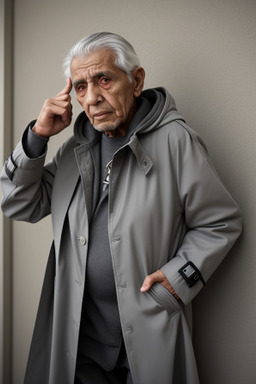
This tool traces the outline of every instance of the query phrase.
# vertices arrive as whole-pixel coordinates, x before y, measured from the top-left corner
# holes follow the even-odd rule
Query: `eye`
[[[79,84],[75,87],[77,88],[75,89],[77,94],[80,94],[85,92],[87,87],[85,83],[81,84],[83,83]]]
[[[111,80],[109,77],[103,76],[102,76],[99,81],[100,85],[105,88],[109,87],[110,86]]]

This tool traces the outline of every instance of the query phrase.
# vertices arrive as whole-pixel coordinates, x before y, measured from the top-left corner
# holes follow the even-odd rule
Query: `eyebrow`
[[[109,77],[114,78],[116,77],[114,73],[109,71],[105,71],[107,72],[99,72],[92,76],[92,81],[93,81],[102,77],[105,76]],[[88,83],[88,81],[82,78],[72,83],[75,89],[78,85]],[[90,80],[89,82],[91,82]]]

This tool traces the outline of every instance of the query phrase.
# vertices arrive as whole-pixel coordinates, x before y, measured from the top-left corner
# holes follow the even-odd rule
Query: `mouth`
[[[100,111],[102,112],[98,112],[94,114],[93,115],[93,119],[96,120],[100,121],[103,120],[109,116],[111,112],[109,111]]]

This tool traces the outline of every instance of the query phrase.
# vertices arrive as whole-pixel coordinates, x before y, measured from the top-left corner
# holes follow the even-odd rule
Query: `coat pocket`
[[[172,294],[165,288],[159,283],[155,283],[150,289],[148,292],[163,308],[165,308],[169,315],[172,316],[181,310],[181,308],[178,302]]]

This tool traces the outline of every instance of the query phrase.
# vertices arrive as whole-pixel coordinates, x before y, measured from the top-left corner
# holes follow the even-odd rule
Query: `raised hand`
[[[70,78],[69,78],[66,85],[63,90],[54,97],[46,100],[35,124],[32,130],[39,135],[47,138],[57,134],[70,125],[72,118],[72,107],[70,94],[72,87],[72,83]]]

